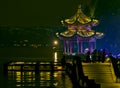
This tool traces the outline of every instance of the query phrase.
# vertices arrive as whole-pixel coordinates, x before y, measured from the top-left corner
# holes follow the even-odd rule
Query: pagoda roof
[[[59,34],[57,34],[58,37],[67,38],[71,38],[75,36],[78,36],[83,38],[87,38],[94,37],[96,39],[101,39],[104,35],[104,34],[100,32],[96,32],[93,30],[87,31],[89,30],[67,30],[63,32],[62,32]]]
[[[93,30],[92,31],[92,26],[96,26],[98,24],[98,20],[94,19],[92,19],[84,14],[81,9],[81,7],[79,4],[78,9],[75,15],[70,18],[71,19],[67,19],[60,21],[64,24],[68,24],[68,30],[65,31],[60,33],[57,33],[57,37],[62,38],[71,38],[77,36],[84,39],[85,38],[90,38],[99,39],[103,37],[104,35],[105,34],[101,32],[97,32]]]
[[[66,24],[70,25],[75,24],[79,24],[84,25],[89,23],[93,21],[92,19],[84,14],[81,9],[81,5],[79,5],[78,8],[77,13],[76,11],[75,16],[74,14],[71,18],[67,19],[61,21],[62,24]],[[93,20],[98,22],[98,20],[94,20],[96,19]]]

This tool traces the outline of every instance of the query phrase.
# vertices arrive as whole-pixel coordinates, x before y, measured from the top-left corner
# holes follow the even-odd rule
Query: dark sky
[[[120,11],[119,6],[120,0],[5,0],[0,0],[0,26],[4,26],[2,25],[9,26],[47,26],[52,25],[52,26],[56,25],[60,25],[60,20],[62,19],[71,17],[76,12],[77,6],[80,4],[78,3],[82,3],[82,5],[83,9],[89,13],[90,9],[95,8],[95,16],[99,15],[100,16],[103,12],[103,14],[109,12],[116,12]],[[96,5],[95,3],[97,1]]]

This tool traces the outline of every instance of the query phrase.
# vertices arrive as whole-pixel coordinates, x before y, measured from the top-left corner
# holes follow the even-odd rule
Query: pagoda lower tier
[[[79,5],[78,8],[77,13],[76,11],[75,15],[68,19],[66,19],[61,21],[63,25],[63,26],[67,26],[67,30],[64,30],[66,31],[60,33],[56,33],[56,36],[61,40],[62,40],[64,48],[63,47],[64,51],[64,54],[71,54],[75,53],[73,54],[85,53],[86,49],[87,51],[89,50],[91,54],[95,48],[96,50],[96,41],[97,39],[101,39],[104,35],[102,32],[98,32],[94,30],[92,30],[92,29],[93,26],[97,26],[99,22],[97,19],[94,19],[87,16],[82,12],[81,5]]]
[[[77,38],[74,37],[70,38],[60,37],[61,41],[62,40],[64,48],[63,47],[64,51],[64,54],[72,55],[73,54],[77,54],[84,53],[88,50],[92,53],[95,48],[96,50],[96,39],[92,38],[88,38],[76,37]]]

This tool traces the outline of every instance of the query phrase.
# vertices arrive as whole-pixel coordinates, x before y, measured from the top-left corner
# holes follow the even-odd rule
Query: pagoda
[[[87,16],[83,13],[81,9],[81,5],[79,5],[78,8],[77,12],[72,17],[68,19],[65,19],[61,21],[62,25],[67,26],[67,30],[64,31],[60,33],[56,33],[57,37],[61,40],[63,41],[64,49],[64,54],[66,54],[70,55],[74,53],[76,54],[85,53],[85,51],[87,48],[90,52],[91,54],[95,48],[96,50],[96,41],[97,39],[101,39],[104,35],[104,34],[100,32],[96,32],[95,30],[92,30],[92,27],[97,26],[99,22],[97,19],[93,19]]]

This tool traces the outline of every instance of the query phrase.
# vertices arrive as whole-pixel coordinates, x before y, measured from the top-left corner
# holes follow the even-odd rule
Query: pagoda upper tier
[[[80,25],[91,24],[92,26],[96,26],[94,25],[98,24],[98,20],[96,19],[92,19],[84,14],[81,9],[81,5],[79,5],[78,8],[77,13],[76,11],[75,16],[74,14],[71,18],[63,20],[60,22],[64,25],[74,25],[72,24],[76,25]]]
[[[65,31],[60,33],[59,35],[57,32],[57,36],[60,37],[68,37],[68,38],[72,37],[76,35],[80,37],[84,37],[82,38],[86,37],[84,38],[91,37],[97,39],[98,39],[102,38],[104,34],[100,32],[96,32],[95,30],[92,30],[92,27],[97,25],[99,22],[97,19],[93,19],[87,16],[82,12],[81,7],[79,4],[78,9],[74,16],[73,15],[70,19],[66,19],[61,21],[63,25],[67,25],[68,29],[68,30]]]

